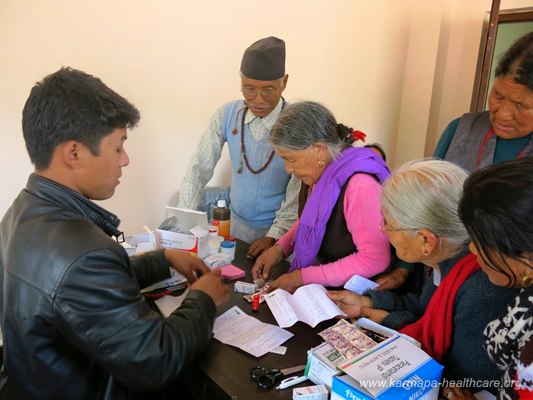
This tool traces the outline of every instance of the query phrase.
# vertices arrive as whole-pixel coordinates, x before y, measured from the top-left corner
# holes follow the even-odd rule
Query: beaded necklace
[[[265,170],[270,164],[275,154],[274,149],[270,154],[266,162],[263,166],[258,169],[252,168],[247,157],[245,144],[244,131],[245,118],[248,108],[246,104],[242,110],[242,114],[240,127],[241,135],[241,142],[240,157],[239,166],[237,170],[237,174],[241,174],[243,169],[243,161],[247,169],[253,174],[258,174]],[[286,102],[282,96],[282,111],[285,107]],[[237,130],[235,126],[232,132],[235,136],[238,132]],[[238,118],[238,112],[236,118]]]

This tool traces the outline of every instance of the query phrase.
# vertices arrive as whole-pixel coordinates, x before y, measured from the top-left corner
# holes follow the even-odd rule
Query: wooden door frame
[[[485,19],[482,33],[477,65],[470,111],[477,112],[485,110],[485,105],[489,90],[488,85],[493,61],[497,32],[498,28],[498,24],[509,23],[524,21],[533,21],[533,7],[504,10],[499,10],[500,0],[493,0],[491,10],[487,15]]]

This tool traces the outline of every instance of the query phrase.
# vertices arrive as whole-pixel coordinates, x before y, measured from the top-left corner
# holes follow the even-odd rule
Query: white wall
[[[34,82],[63,66],[72,66],[99,77],[112,88],[137,105],[142,115],[141,124],[131,133],[126,147],[131,160],[114,197],[101,205],[120,215],[125,234],[136,233],[144,223],[154,228],[165,216],[163,205],[174,202],[190,156],[213,111],[224,102],[240,96],[238,70],[243,50],[256,39],[271,35],[283,38],[287,46],[287,71],[290,76],[285,96],[288,100],[309,99],[321,101],[333,110],[339,121],[367,132],[369,140],[383,143],[393,164],[424,155],[429,127],[440,132],[446,121],[467,110],[469,105],[483,13],[490,8],[490,0],[432,0],[393,1],[389,0],[271,0],[266,8],[264,2],[203,0],[194,1],[162,0],[147,1],[113,0],[76,1],[68,0],[1,0],[0,5],[0,130],[3,143],[0,160],[1,180],[0,215],[4,214],[32,170],[24,146],[20,125],[21,110]],[[227,183],[227,158],[217,171],[212,184]],[[519,0],[508,0],[501,5],[512,8],[521,6]]]

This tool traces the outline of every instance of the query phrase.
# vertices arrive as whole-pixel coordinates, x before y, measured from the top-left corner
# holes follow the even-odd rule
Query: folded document
[[[305,322],[312,327],[323,321],[339,316],[347,316],[327,295],[327,291],[322,285],[316,284],[310,284],[298,288],[292,295],[283,289],[277,289],[268,294],[265,294],[264,297],[269,307],[280,327],[288,327],[299,321]]]

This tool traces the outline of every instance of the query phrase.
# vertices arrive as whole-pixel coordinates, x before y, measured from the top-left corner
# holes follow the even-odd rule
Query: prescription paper
[[[259,357],[271,351],[292,337],[292,333],[275,325],[264,323],[242,311],[238,306],[234,306],[220,316],[216,318],[213,330],[214,338],[225,344],[231,345],[239,348],[257,357]]]
[[[321,285],[315,283],[299,287],[292,295],[283,289],[277,289],[265,295],[264,296],[269,307],[280,327],[289,327],[300,321],[306,323],[312,327],[323,321],[339,316],[347,316],[327,295],[327,290]]]

